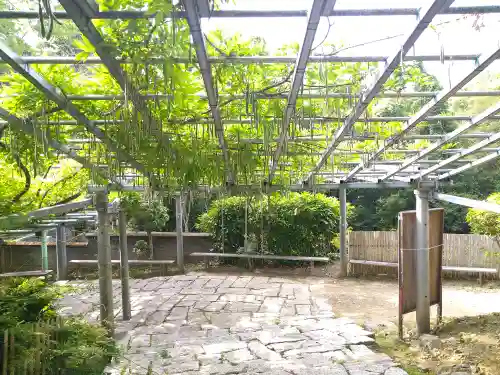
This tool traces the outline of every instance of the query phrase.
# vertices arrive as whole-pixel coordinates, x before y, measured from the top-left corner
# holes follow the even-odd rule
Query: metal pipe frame
[[[427,97],[431,98],[436,96],[440,92],[383,92],[376,95],[377,98],[423,98]],[[355,93],[302,93],[297,97],[311,99],[352,99],[360,96]],[[88,94],[86,95],[67,95],[68,100],[77,101],[116,100],[125,100],[125,95],[118,95]],[[494,90],[492,91],[467,91],[457,92],[453,97],[493,97],[500,96],[500,90]],[[255,95],[256,99],[282,99],[287,98],[292,93],[269,94],[261,94]],[[142,100],[172,99],[172,95],[166,94],[145,94],[138,97]],[[219,99],[229,99],[246,100],[246,95],[236,95],[232,96],[226,95],[220,95]],[[208,99],[206,95],[196,95],[197,98],[204,100]]]
[[[267,10],[263,11],[245,10],[216,10],[208,14],[202,14],[202,17],[221,18],[270,18],[285,17],[290,18],[307,17],[307,10]],[[381,8],[375,9],[348,9],[334,10],[324,14],[324,16],[337,17],[385,16],[418,16],[420,9],[416,8]],[[108,11],[96,12],[91,19],[122,20],[155,18],[156,14],[151,12],[130,10],[131,11]],[[444,9],[438,14],[447,15],[475,14],[480,13],[488,14],[493,13],[500,13],[500,6],[496,5],[488,5],[484,6],[460,6]],[[40,14],[36,11],[11,11],[5,10],[0,12],[0,19],[38,19]],[[186,12],[179,11],[165,16],[165,19],[176,18],[187,18]],[[54,11],[54,15],[61,20],[72,19],[68,13],[61,11]]]
[[[32,211],[25,214],[19,215],[16,214],[1,218],[0,219],[12,219],[25,217],[28,218],[41,218],[46,217],[50,215],[59,215],[68,213],[73,211],[80,210],[84,209],[89,206],[93,203],[93,198],[88,198],[81,201],[48,207]]]
[[[61,152],[79,163],[84,167],[99,175],[109,181],[112,181],[119,184],[120,182],[110,175],[104,170],[98,168],[89,162],[83,157],[79,155],[74,151],[70,149],[67,145],[62,144],[54,140],[48,132],[44,133],[37,127],[32,124],[29,120],[24,120],[12,114],[0,107],[0,117],[7,121],[5,122],[14,128],[31,135],[38,139],[45,139],[48,145],[52,148]]]
[[[343,183],[339,182],[333,183],[320,183],[311,185],[307,184],[295,184],[287,186],[273,185],[267,186],[268,191],[278,191],[282,190],[299,191],[326,191],[337,190],[341,187],[352,189],[384,189],[388,188],[393,189],[410,188],[414,188],[417,184],[404,181],[391,181],[382,183],[374,182],[353,182]],[[89,186],[89,192],[94,193],[108,191],[145,191],[145,186],[133,186],[125,185],[122,189],[115,185],[109,185],[105,187],[101,186]],[[234,192],[261,191],[265,189],[261,183],[256,185],[237,185],[233,187]],[[220,187],[198,186],[197,191],[218,192],[227,191],[227,187]],[[423,186],[435,187],[437,182],[431,181],[423,181],[418,183]]]
[[[450,88],[443,90],[425,105],[413,116],[406,122],[402,131],[385,141],[383,145],[364,162],[355,167],[348,176],[348,180],[352,178],[361,170],[369,166],[371,162],[386,151],[390,147],[400,141],[401,137],[412,130],[419,123],[424,120],[426,116],[430,113],[437,107],[447,101],[452,95],[463,87],[478,75],[500,56],[500,47],[496,45],[493,50],[482,54],[475,67],[472,71]],[[480,119],[477,117],[476,121]],[[490,113],[495,114],[496,112]]]
[[[436,14],[447,7],[454,1],[450,0],[433,0],[429,6],[421,13],[421,17],[410,32],[405,38],[401,48],[397,50],[391,58],[387,60],[384,68],[380,73],[375,76],[375,80],[361,96],[355,107],[343,124],[335,133],[333,139],[330,143],[311,173],[306,176],[305,180],[309,180],[315,172],[319,171],[327,161],[332,152],[340,143],[346,134],[365,111],[385,83],[400,63],[402,59],[420,36],[426,29]]]
[[[141,113],[145,122],[149,124],[153,133],[159,136],[162,143],[168,144],[168,139],[164,137],[161,129],[151,113],[146,102],[140,97],[139,92],[129,79],[119,62],[115,61],[113,48],[106,44],[101,35],[92,22],[92,15],[99,10],[95,0],[60,0],[60,2],[82,34],[87,38],[94,47],[97,54],[110,73],[113,78],[117,81],[123,92],[127,93],[136,109]]]
[[[415,175],[411,176],[411,179],[418,180],[422,179],[431,173],[447,165],[474,153],[479,152],[491,152],[495,154],[498,152],[498,148],[491,149],[485,147],[487,146],[500,141],[500,133],[495,133],[490,137],[481,141],[466,149],[460,151],[454,155],[446,159]],[[490,160],[493,160],[494,158],[483,161],[479,164],[481,164]],[[447,172],[451,175],[457,174],[455,173],[451,174],[451,172]],[[468,168],[460,170],[462,171],[468,169]],[[448,177],[441,177],[441,179]],[[474,161],[468,161],[472,163]]]
[[[204,83],[210,108],[214,121],[215,131],[218,139],[219,145],[222,151],[226,173],[227,183],[233,184],[233,179],[227,146],[224,136],[224,131],[222,119],[217,96],[213,80],[210,62],[208,61],[208,57],[199,17],[196,7],[196,0],[184,0],[183,3],[186,10],[186,16],[196,53],[200,70]]]
[[[464,165],[460,167],[447,172],[443,174],[437,176],[437,180],[443,180],[469,169],[491,161],[499,157],[500,155],[500,149],[496,151],[478,159],[472,161],[468,161],[467,164]]]
[[[459,205],[482,210],[496,213],[500,213],[500,205],[494,203],[483,201],[476,200],[462,197],[451,195],[435,192],[431,193],[431,199],[457,204]]]
[[[106,134],[96,126],[72,103],[68,100],[62,91],[48,82],[28,65],[24,61],[21,57],[7,47],[4,43],[0,41],[0,57],[10,65],[16,72],[20,74],[37,88],[50,100],[56,103],[62,109],[77,121],[77,123],[84,125],[86,129],[102,141],[110,150],[115,152],[120,158],[129,162],[138,170],[145,173],[145,167],[134,159],[130,154],[116,146],[112,140],[106,136]]]
[[[292,56],[209,56],[208,61],[212,64],[241,64],[245,65],[250,64],[291,64],[295,63],[297,58]],[[24,60],[29,64],[65,64],[84,65],[105,64],[101,58],[92,56],[85,59],[79,59],[75,56],[23,56]],[[363,55],[357,56],[329,55],[313,55],[309,57],[308,63],[324,63],[328,62],[335,63],[361,63],[384,62],[388,60],[390,56],[383,56]],[[475,54],[455,54],[451,55],[408,55],[403,58],[404,61],[427,61],[431,62],[452,61],[475,61],[479,56]],[[166,59],[159,57],[151,57],[141,62],[147,64],[164,64]],[[175,57],[171,58],[171,63],[182,64],[190,63],[194,60],[187,57]],[[129,59],[116,58],[113,60],[120,64],[133,64],[134,62]],[[5,63],[1,58],[0,64]]]
[[[284,113],[278,144],[273,157],[269,172],[268,181],[271,182],[274,177],[286,141],[288,137],[288,133],[290,122],[296,106],[299,90],[303,83],[307,63],[315,37],[316,33],[325,4],[325,0],[314,0],[309,12],[306,30],[302,44],[300,48],[293,72],[290,92],[288,93],[287,102]],[[332,1],[332,10],[336,1]]]
[[[500,102],[497,103],[473,118],[471,122],[459,127],[450,133],[444,136],[440,141],[436,142],[424,150],[420,151],[417,155],[408,159],[399,166],[398,168],[384,176],[381,180],[384,181],[390,178],[417,162],[431,153],[436,151],[446,144],[463,135],[467,131],[474,127],[479,125],[487,120],[490,116],[500,112]],[[489,138],[493,136],[492,133],[485,138]]]
[[[370,117],[359,119],[355,122],[362,123],[395,122],[403,122],[409,120],[410,116],[387,116],[385,117]],[[441,121],[471,121],[473,117],[465,115],[439,115],[435,116],[429,116],[424,120],[428,122]],[[213,124],[213,119],[203,118],[197,120],[195,119],[182,122],[172,121],[171,124],[190,125],[198,125]],[[304,118],[304,122],[319,123],[344,121],[346,118],[328,117],[320,117],[316,118]],[[75,126],[79,124],[74,120],[63,120],[59,121],[53,121],[41,122],[44,124],[50,125]],[[246,124],[252,124],[252,120],[248,119],[228,119],[224,121],[223,125]],[[112,123],[117,124],[122,124],[125,122],[121,120],[112,121],[104,120],[92,120],[93,125],[103,125]],[[491,120],[496,120],[500,119],[500,115],[495,115],[490,117]],[[0,121],[0,125],[5,125],[8,121]]]

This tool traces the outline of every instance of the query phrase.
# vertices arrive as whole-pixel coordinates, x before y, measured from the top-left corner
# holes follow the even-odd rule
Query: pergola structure
[[[312,0],[310,9],[298,11],[280,10],[212,10],[208,0],[183,0],[181,9],[163,17],[185,20],[189,27],[196,58],[183,56],[171,57],[169,61],[174,64],[196,64],[206,92],[192,97],[208,103],[207,117],[190,120],[194,123],[211,126],[217,141],[226,181],[218,187],[233,192],[253,190],[338,190],[341,204],[341,269],[346,270],[346,188],[416,188],[419,248],[427,249],[428,200],[440,181],[445,181],[464,171],[500,157],[500,133],[483,133],[476,130],[482,123],[500,118],[500,101],[476,116],[435,116],[436,109],[452,97],[500,96],[500,91],[463,91],[464,87],[500,57],[500,45],[492,40],[490,49],[474,55],[418,55],[410,53],[415,43],[437,15],[456,15],[500,13],[500,5],[459,7],[452,6],[453,0],[429,0],[423,9],[406,8],[384,9],[336,9],[336,0]],[[101,11],[93,0],[58,0],[65,10],[53,12],[58,19],[72,21],[95,49],[95,54],[83,61],[74,56],[19,56],[0,41],[0,59],[31,83],[70,118],[61,121],[47,120],[46,125],[83,126],[93,138],[72,139],[63,144],[38,128],[36,119],[21,118],[0,107],[1,126],[10,126],[13,130],[46,138],[50,147],[90,169],[110,184],[106,187],[93,186],[91,191],[98,193],[98,210],[104,210],[106,199],[103,194],[110,189],[136,190],[142,187],[125,185],[124,178],[138,176],[148,180],[152,189],[162,189],[161,174],[134,157],[125,146],[107,134],[103,129],[107,119],[91,119],[73,102],[88,101],[126,101],[131,103],[148,125],[158,144],[168,151],[172,140],[162,129],[162,119],[154,116],[149,107],[150,102],[171,99],[176,93],[146,93],[128,79],[126,67],[135,61],[116,57],[115,51],[106,42],[93,21],[98,20],[113,22],[155,18],[155,14],[142,10],[123,10]],[[227,100],[246,100],[248,95],[220,96],[214,78],[214,67],[226,64],[262,64],[293,64],[288,91],[276,93],[255,93],[255,100],[279,99],[284,103],[282,116],[279,120],[279,133],[270,139],[246,138],[237,141],[256,147],[256,158],[269,157],[269,163],[256,172],[252,185],[241,183],[231,165],[231,150],[225,129],[232,124],[253,124],[256,120],[244,115],[239,118],[226,118],[222,110]],[[297,56],[209,56],[200,21],[205,17],[216,18],[243,17],[267,18],[286,17],[307,17],[307,23]],[[408,29],[399,46],[388,56],[373,56],[313,55],[311,51],[321,17],[373,17],[378,16],[405,16],[415,20]],[[397,92],[384,90],[384,86],[399,66],[408,61],[473,61],[475,66],[456,82],[441,91],[423,92],[419,91]],[[36,72],[30,64],[103,64],[122,90],[124,94],[67,95]],[[379,67],[364,83],[360,92],[309,92],[303,88],[307,64],[378,63]],[[367,108],[380,98],[428,98],[418,112],[408,117],[379,117],[367,115]],[[298,99],[332,99],[352,100],[350,113],[334,116],[296,117]],[[324,145],[323,151],[304,153],[312,159],[312,167],[299,175],[291,175],[289,183],[277,182],[276,176],[287,170],[286,158],[301,153],[289,149],[288,145],[297,143]],[[401,124],[400,129],[384,139],[373,149],[349,148],[345,145],[379,138],[376,134],[353,134],[356,123],[381,123],[396,122]],[[419,269],[423,273],[417,286],[419,298],[417,316],[419,331],[429,331],[429,308],[426,252],[419,252]],[[78,152],[88,142],[99,142],[121,162],[120,172],[111,170],[110,166],[92,162]],[[414,131],[419,123],[442,120],[457,120],[461,124],[451,133],[422,135]],[[292,125],[301,122],[313,124],[337,124],[330,133],[293,136]],[[0,11],[0,19],[37,19],[40,13],[32,11]],[[470,200],[464,201],[436,193],[433,198],[484,208],[483,203]],[[423,148],[400,148],[402,141],[424,140],[430,142]],[[475,142],[468,148],[448,147],[458,138]],[[160,66],[166,60],[159,55],[141,63]],[[355,157],[330,169],[336,155]],[[272,145],[263,152],[257,148],[263,143]],[[119,127],[125,121],[118,119],[113,123]],[[104,226],[106,220],[98,220]]]

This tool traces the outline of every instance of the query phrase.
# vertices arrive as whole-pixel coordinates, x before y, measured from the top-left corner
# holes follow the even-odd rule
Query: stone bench
[[[173,260],[129,260],[128,263],[130,265],[161,265],[161,271],[162,275],[167,275],[167,269],[168,265],[172,265],[176,262]],[[98,260],[72,260],[68,263],[76,266],[78,271],[81,266],[98,266]],[[120,260],[111,260],[111,265],[120,265]]]
[[[251,270],[253,267],[252,260],[275,260],[296,261],[309,262],[312,270],[315,262],[321,262],[326,263],[331,260],[327,257],[319,257],[297,256],[268,255],[254,254],[219,253],[213,252],[194,252],[188,255],[195,257],[203,257],[204,259],[206,268],[210,267],[209,266],[209,258],[227,258],[248,259],[250,268]]]
[[[479,274],[479,282],[482,286],[483,280],[483,275],[487,274],[494,275],[498,275],[498,270],[494,268],[469,267],[455,266],[442,266],[442,271],[449,272],[477,273]],[[398,268],[398,263],[390,262],[377,261],[363,260],[358,260],[350,259],[348,263],[355,264],[364,265],[385,267]]]
[[[46,280],[52,275],[53,271],[51,270],[37,270],[33,271],[28,271],[12,272],[0,274],[0,278],[21,277],[42,277],[46,279]]]

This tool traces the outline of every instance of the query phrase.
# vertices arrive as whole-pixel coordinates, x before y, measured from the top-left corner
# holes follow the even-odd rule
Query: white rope
[[[443,244],[439,244],[441,245],[436,245],[431,247],[425,248],[418,248],[410,249],[412,248],[406,249],[401,249],[399,250],[406,251],[429,251],[429,250],[443,246]]]

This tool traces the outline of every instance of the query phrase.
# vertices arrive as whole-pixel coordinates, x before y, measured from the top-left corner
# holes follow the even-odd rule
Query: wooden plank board
[[[482,273],[495,274],[499,271],[496,270],[498,269],[490,268],[466,267],[442,266],[442,271],[453,272],[476,273]],[[398,267],[398,263],[375,261],[358,260],[352,259],[348,262],[355,264],[373,266],[387,267],[396,268]]]
[[[405,211],[400,213],[398,230],[399,236],[399,271],[400,299],[400,314],[405,314],[416,310],[416,287],[417,283],[416,260],[416,211]],[[430,292],[429,296],[430,304],[432,305],[441,303],[441,277],[443,241],[444,233],[444,210],[441,208],[429,209],[429,219],[428,223],[429,239],[429,282]]]
[[[30,271],[12,272],[0,274],[1,279],[2,278],[13,277],[44,277],[49,275],[54,271],[50,270],[46,270],[44,271],[40,270],[36,270],[34,271]]]
[[[292,256],[280,256],[270,255],[248,254],[222,253],[217,253],[209,252],[207,253],[195,252],[188,255],[198,257],[222,257],[231,258],[254,259],[277,260],[304,261],[330,262],[328,257],[314,257]]]
[[[497,274],[498,270],[493,268],[487,268],[467,267],[461,267],[447,266],[443,266],[442,269],[444,271],[457,272],[478,273]]]
[[[128,264],[134,264],[138,265],[143,264],[173,264],[176,262],[173,260],[130,260],[129,259]],[[71,264],[86,265],[97,265],[99,261],[95,260],[72,260],[68,262]],[[120,264],[120,260],[111,260],[111,264],[115,264],[116,265]]]
[[[398,263],[388,262],[376,261],[362,260],[358,260],[353,259],[349,260],[350,263],[363,265],[374,266],[389,267],[393,268],[397,268],[398,267]]]

